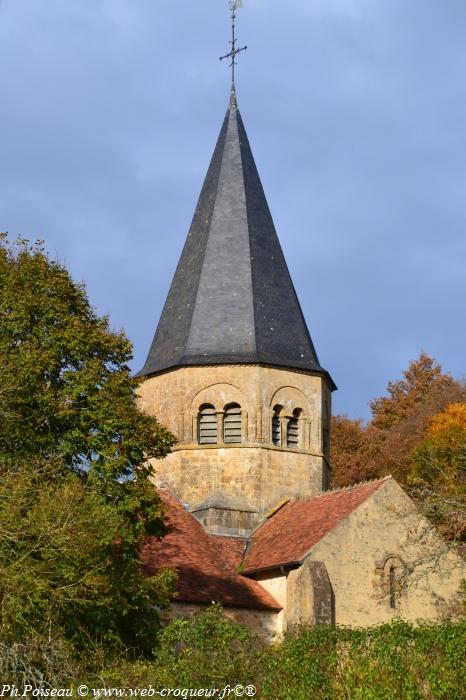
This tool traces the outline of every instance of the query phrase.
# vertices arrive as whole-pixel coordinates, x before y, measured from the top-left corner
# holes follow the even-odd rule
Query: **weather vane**
[[[230,42],[231,46],[230,52],[225,55],[220,57],[220,60],[229,59],[230,57],[231,61],[229,65],[232,70],[232,87],[235,83],[235,69],[236,61],[235,59],[237,54],[247,49],[247,46],[239,48],[236,47],[235,25],[236,15],[236,10],[241,7],[243,4],[242,0],[229,0],[229,6],[231,11],[232,29],[232,38]]]

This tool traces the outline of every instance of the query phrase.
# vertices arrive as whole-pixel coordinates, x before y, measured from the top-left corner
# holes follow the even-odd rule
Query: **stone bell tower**
[[[330,487],[330,473],[328,461],[331,393],[335,386],[328,372],[320,366],[279,242],[232,88],[230,101],[174,278],[145,365],[138,375],[144,379],[139,388],[141,409],[154,415],[179,438],[170,456],[155,463],[157,485],[171,489],[191,510],[211,533],[247,534],[268,511],[285,497],[311,495]]]

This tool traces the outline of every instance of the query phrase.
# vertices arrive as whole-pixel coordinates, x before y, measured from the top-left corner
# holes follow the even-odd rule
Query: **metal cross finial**
[[[237,54],[247,49],[247,46],[239,48],[236,47],[235,24],[236,14],[235,14],[237,9],[242,6],[242,0],[229,0],[229,4],[231,12],[232,28],[232,39],[229,43],[231,44],[231,48],[230,52],[225,55],[220,57],[220,60],[231,58],[230,66],[232,70],[232,86],[234,89],[235,81],[235,69],[236,61],[235,59]]]

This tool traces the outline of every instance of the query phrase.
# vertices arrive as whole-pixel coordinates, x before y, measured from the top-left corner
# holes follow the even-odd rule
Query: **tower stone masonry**
[[[157,486],[168,488],[186,503],[210,533],[246,535],[283,497],[315,495],[330,487],[329,436],[332,391],[336,388],[328,372],[320,366],[280,245],[232,88],[229,104],[179,263],[145,364],[139,375],[144,380],[139,387],[139,407],[155,416],[179,438],[170,456],[155,463]]]

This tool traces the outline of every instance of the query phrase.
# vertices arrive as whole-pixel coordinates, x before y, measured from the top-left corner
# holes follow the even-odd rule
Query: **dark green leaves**
[[[95,641],[122,650],[126,644],[149,652],[154,643],[157,624],[156,607],[167,606],[174,578],[169,574],[148,578],[142,574],[137,550],[147,534],[164,535],[162,506],[150,479],[152,473],[146,459],[166,456],[174,437],[152,418],[139,412],[134,401],[137,384],[130,374],[131,345],[123,332],[112,332],[107,319],[98,316],[90,305],[83,286],[75,284],[64,267],[47,256],[41,247],[22,241],[10,246],[5,236],[0,238],[0,636],[11,642],[39,635],[67,639],[78,654]]]

